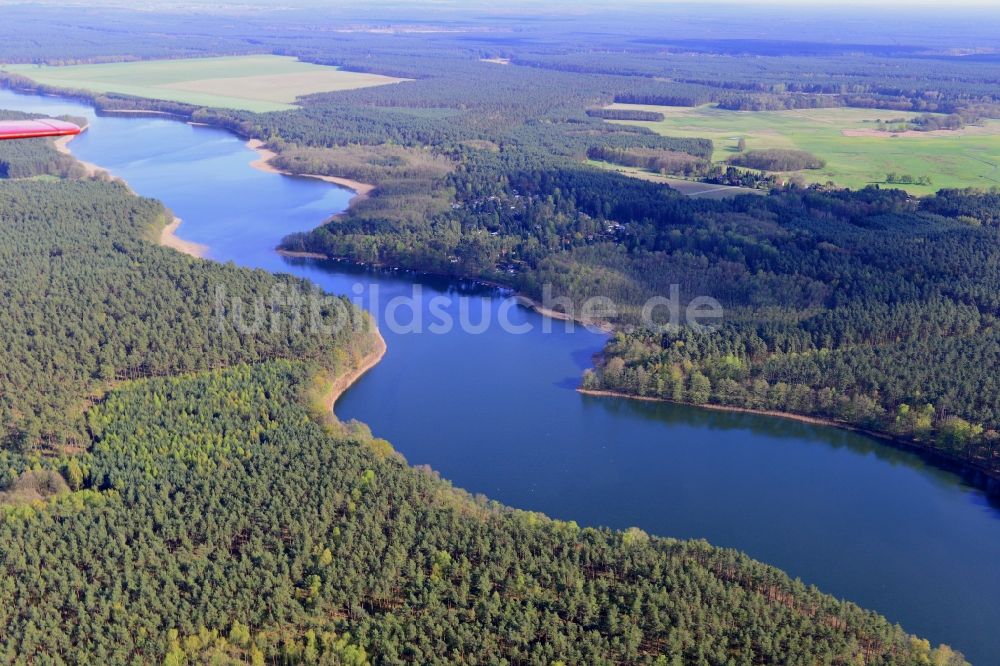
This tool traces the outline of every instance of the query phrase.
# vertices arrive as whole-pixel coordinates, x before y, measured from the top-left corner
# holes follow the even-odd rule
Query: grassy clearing
[[[916,194],[927,194],[944,187],[991,187],[1000,185],[1000,121],[987,121],[981,125],[954,132],[909,133],[897,136],[873,132],[876,119],[888,120],[915,115],[897,111],[843,108],[764,112],[738,112],[721,110],[713,106],[679,107],[616,104],[612,107],[656,111],[665,114],[660,122],[610,121],[647,127],[667,136],[709,138],[715,142],[714,160],[721,162],[736,154],[738,139],[745,138],[747,150],[775,148],[805,150],[826,160],[825,168],[799,172],[808,182],[834,182],[845,187],[860,188],[872,183],[885,184],[886,174],[892,172],[933,178],[931,186],[899,185]]]
[[[667,176],[637,168],[623,166],[595,160],[588,160],[587,163],[593,166],[651,182],[660,183],[667,185],[687,196],[692,197],[710,199],[723,199],[747,194],[758,195],[767,194],[763,190],[721,185]]]
[[[301,62],[293,57],[263,55],[209,58],[148,61],[59,67],[28,65],[5,65],[4,70],[26,76],[42,84],[101,92],[108,92],[215,107],[238,109],[260,112],[291,109],[299,96],[315,93],[353,89],[395,83],[403,80],[384,76],[343,71],[337,68]]]

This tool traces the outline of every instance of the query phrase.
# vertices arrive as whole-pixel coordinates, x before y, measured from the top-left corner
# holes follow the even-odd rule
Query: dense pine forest
[[[343,300],[329,298],[317,312],[333,326],[340,325],[339,337],[328,336],[309,326],[295,327],[280,314],[255,327],[256,309],[291,301],[294,294],[309,296],[314,288],[299,281],[213,264],[203,264],[148,242],[165,222],[166,212],[161,203],[132,196],[123,184],[92,181],[48,182],[0,183],[0,275],[6,304],[1,314],[5,345],[0,349],[2,446],[24,453],[78,446],[87,438],[79,404],[108,383],[284,357],[323,362],[336,371],[334,350],[352,351],[351,337],[362,318]]]
[[[723,328],[712,332],[632,330],[613,342],[601,371],[586,378],[586,387],[699,403],[705,402],[829,417],[917,442],[991,472],[999,471],[1000,390],[994,376],[1000,346],[996,337],[998,232],[995,220],[995,192],[945,191],[921,201],[900,192],[873,188],[858,192],[809,188],[719,202],[686,199],[660,186],[608,173],[569,167],[486,176],[472,160],[450,177],[460,202],[434,216],[377,215],[377,204],[359,206],[354,213],[309,234],[289,237],[284,246],[376,264],[397,265],[504,281],[539,299],[546,289],[579,304],[597,293],[616,302],[621,326],[639,322],[642,304],[678,285],[682,305],[699,296],[715,297],[726,308]],[[507,186],[483,192],[483,185],[500,181]],[[692,387],[708,381],[708,392]]]
[[[724,331],[697,336],[689,332],[632,331],[607,351],[621,360],[586,378],[586,387],[700,403],[705,402],[826,417],[897,436],[992,473],[1000,472],[996,452],[1000,396],[992,371],[997,361],[995,276],[997,232],[991,191],[945,191],[921,201],[895,190],[789,186],[771,196],[712,201],[688,199],[662,186],[583,166],[587,158],[674,172],[706,175],[711,143],[664,138],[578,114],[580,108],[554,107],[538,97],[545,123],[512,120],[487,134],[477,122],[491,108],[484,85],[464,104],[483,105],[472,117],[460,113],[439,121],[422,114],[420,122],[441,125],[440,135],[425,128],[409,142],[420,146],[420,136],[435,135],[431,146],[455,164],[448,174],[372,174],[378,187],[371,198],[319,230],[286,238],[286,249],[321,253],[376,265],[397,266],[501,281],[539,300],[545,290],[578,303],[593,295],[610,296],[618,306],[620,326],[638,323],[641,304],[678,284],[684,304],[697,296],[713,296],[727,309]],[[402,109],[427,106],[437,86],[433,79],[391,88],[316,97],[303,111],[240,127],[249,135],[269,136],[278,152],[301,150],[301,143],[310,144],[314,161],[307,166],[279,158],[282,168],[332,173],[317,160],[325,151],[335,165],[340,145],[367,140],[347,123],[329,123],[314,134],[298,123],[328,110],[333,99]],[[773,151],[740,156],[741,163],[761,162],[821,166],[812,156]],[[716,174],[716,182],[766,187],[775,181],[742,182],[737,174]],[[283,124],[295,120],[291,141],[285,142]],[[708,378],[708,392],[691,388]],[[592,81],[613,85],[603,73]],[[367,136],[376,145],[390,138]]]
[[[585,529],[471,498],[431,474],[408,467],[386,442],[372,439],[361,426],[340,424],[310,407],[320,369],[342,371],[367,345],[364,323],[321,338],[267,326],[242,333],[236,324],[221,326],[207,309],[218,286],[249,300],[271,289],[307,290],[295,280],[195,260],[155,246],[145,239],[165,215],[160,203],[135,197],[121,184],[95,181],[7,182],[0,186],[4,262],[6,352],[2,355],[5,443],[0,501],[1,658],[12,663],[88,660],[116,663],[424,663],[758,663],[782,660],[881,664],[964,663],[960,656],[915,638],[868,611],[834,600],[736,552],[628,532]]]
[[[934,650],[873,614],[825,596],[739,554],[697,543],[652,538],[637,530],[621,533],[587,529],[474,500],[424,472],[416,471],[363,437],[335,437],[303,409],[301,395],[308,378],[304,364],[276,361],[183,377],[135,381],[117,390],[87,415],[94,441],[89,452],[70,461],[83,469],[82,489],[59,494],[42,507],[8,507],[1,522],[4,603],[0,612],[4,661],[89,657],[107,664],[166,659],[166,663],[370,663],[733,663],[815,662],[887,664],[962,663],[945,648]]]

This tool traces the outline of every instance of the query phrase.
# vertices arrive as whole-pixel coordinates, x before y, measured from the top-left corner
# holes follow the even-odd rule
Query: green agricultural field
[[[42,84],[100,92],[111,92],[148,98],[173,101],[202,106],[238,109],[261,112],[291,109],[299,96],[315,93],[353,89],[395,83],[403,80],[379,75],[343,71],[338,68],[301,62],[293,57],[260,55],[246,56],[146,61],[72,66],[4,65],[3,70],[26,76]]]
[[[875,131],[877,120],[887,121],[915,115],[898,111],[844,108],[759,112],[738,112],[719,109],[713,106],[675,107],[615,104],[612,108],[642,109],[663,113],[665,120],[656,122],[610,121],[648,127],[661,134],[670,136],[709,138],[715,142],[714,160],[721,162],[736,154],[739,138],[745,138],[747,150],[777,148],[805,150],[826,160],[826,168],[797,172],[809,182],[833,182],[846,187],[859,188],[874,183],[884,184],[889,172],[932,178],[931,186],[903,186],[909,191],[923,195],[947,187],[992,187],[1000,185],[1000,121],[989,121],[957,131],[890,133]]]

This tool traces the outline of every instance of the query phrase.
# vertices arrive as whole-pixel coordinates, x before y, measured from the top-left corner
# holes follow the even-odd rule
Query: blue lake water
[[[853,433],[760,416],[715,412],[679,406],[582,396],[575,391],[581,374],[604,344],[604,335],[552,322],[548,333],[540,316],[512,303],[511,295],[481,286],[403,273],[374,272],[325,261],[282,258],[272,250],[286,233],[309,229],[345,207],[352,193],[316,180],[268,174],[249,167],[256,155],[230,133],[165,119],[95,116],[92,109],[76,102],[0,91],[0,108],[88,116],[92,128],[70,145],[77,157],[104,166],[143,195],[158,198],[184,220],[179,236],[209,246],[209,258],[309,278],[327,291],[356,297],[375,312],[389,346],[384,360],[347,392],[335,408],[340,417],[362,420],[415,464],[428,464],[458,486],[513,505],[588,525],[637,526],[657,535],[706,539],[714,544],[743,550],[835,595],[879,611],[911,631],[960,649],[976,664],[998,663],[1000,644],[1000,512],[982,493],[921,459]],[[452,298],[445,311],[457,320],[464,308],[473,324],[489,318],[483,332],[396,334],[386,324],[386,306],[396,296],[410,296],[417,285],[422,290],[424,326],[433,319],[427,300],[439,295]],[[504,313],[512,325],[532,328],[522,335],[505,332],[497,322]],[[410,314],[403,307],[397,319],[406,322]]]

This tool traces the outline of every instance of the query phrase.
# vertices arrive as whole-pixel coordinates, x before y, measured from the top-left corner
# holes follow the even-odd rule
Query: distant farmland
[[[147,98],[173,101],[202,106],[238,109],[261,112],[291,109],[299,96],[315,93],[346,90],[397,83],[403,80],[379,75],[343,71],[338,68],[301,62],[292,57],[262,55],[248,56],[148,61],[60,67],[28,65],[5,65],[3,70],[26,76],[41,84],[106,93],[110,92]]]
[[[917,114],[889,110],[842,108],[758,112],[721,110],[713,106],[677,107],[615,104],[611,108],[657,111],[664,115],[663,121],[609,121],[647,127],[666,136],[710,138],[715,142],[714,161],[723,162],[737,153],[739,140],[744,138],[747,150],[778,149],[804,150],[823,159],[827,164],[821,169],[796,172],[808,182],[834,182],[845,187],[860,188],[872,183],[903,188],[922,195],[946,187],[1000,187],[1000,121],[989,121],[957,131],[891,133],[876,131],[878,120],[887,121],[902,117],[911,118]],[[932,178],[929,186],[888,184],[885,177],[890,173]]]

